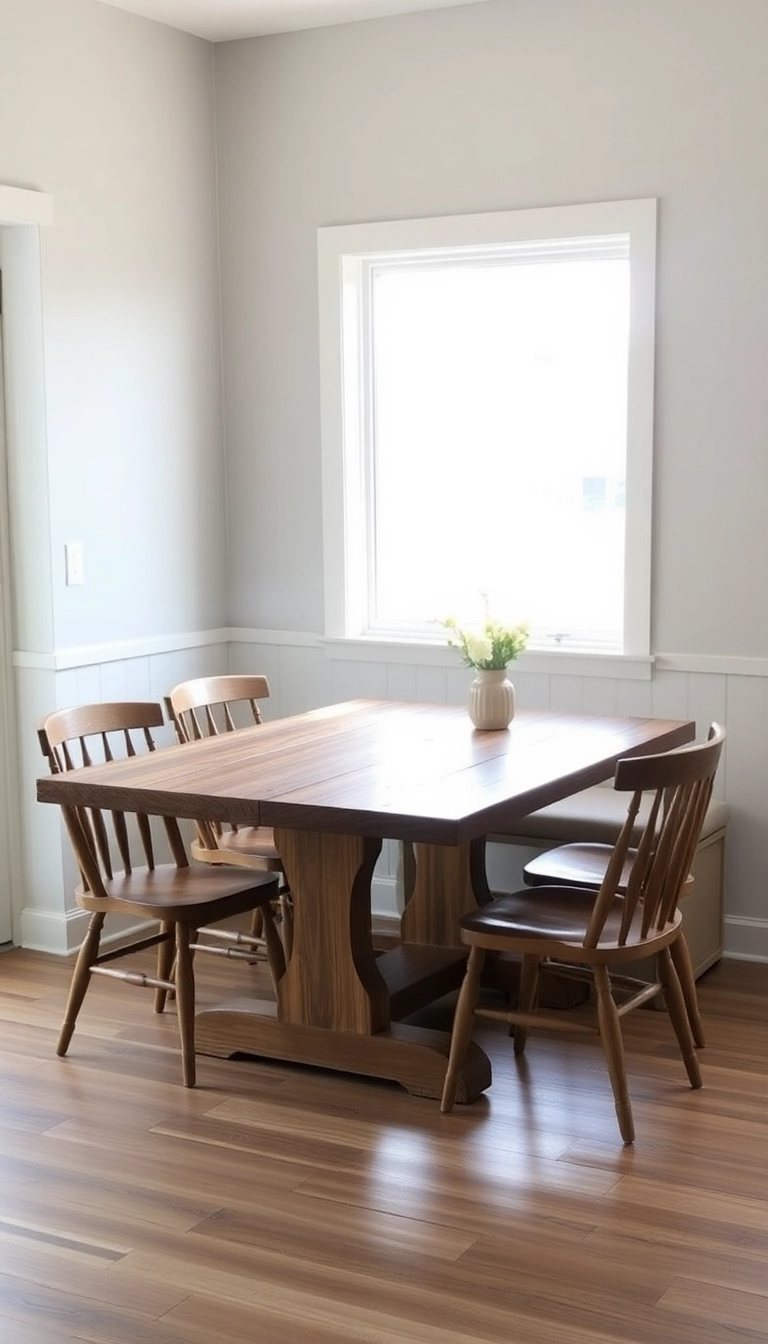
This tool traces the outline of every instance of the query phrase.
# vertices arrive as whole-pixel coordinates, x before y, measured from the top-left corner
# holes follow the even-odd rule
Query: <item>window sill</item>
[[[582,676],[632,680],[651,680],[655,658],[651,655],[624,655],[566,650],[536,650],[528,649],[512,665],[522,674]],[[332,660],[408,664],[455,669],[462,666],[457,652],[447,646],[414,640],[373,637],[321,637],[317,640],[324,649],[326,657]]]

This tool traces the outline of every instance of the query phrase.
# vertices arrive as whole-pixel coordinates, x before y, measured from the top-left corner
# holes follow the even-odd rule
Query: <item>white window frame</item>
[[[511,243],[608,237],[623,233],[629,236],[630,308],[627,427],[627,493],[623,654],[606,654],[606,659],[650,657],[653,418],[656,239],[657,200],[635,200],[458,216],[326,227],[318,229],[318,259],[325,598],[325,635],[331,639],[385,642],[366,632],[367,580],[366,508],[361,388],[366,377],[365,354],[358,336],[367,291],[366,274],[377,259],[436,249],[475,251]],[[552,657],[568,657],[567,652],[554,649]]]

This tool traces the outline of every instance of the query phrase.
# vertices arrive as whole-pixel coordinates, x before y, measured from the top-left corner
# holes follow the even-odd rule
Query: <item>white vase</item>
[[[514,687],[507,677],[507,668],[496,670],[477,670],[469,689],[468,710],[469,716],[476,729],[483,730],[497,730],[507,728],[515,713],[515,692]]]

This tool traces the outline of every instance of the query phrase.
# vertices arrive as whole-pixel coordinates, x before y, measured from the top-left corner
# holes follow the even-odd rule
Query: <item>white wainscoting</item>
[[[21,732],[24,889],[14,937],[26,946],[67,953],[80,942],[83,919],[71,904],[71,868],[54,809],[36,804],[33,785],[42,768],[33,726],[44,711],[69,704],[117,698],[160,699],[182,678],[228,671],[265,673],[272,691],[264,716],[273,719],[359,696],[463,704],[471,674],[448,649],[326,641],[310,633],[232,629],[152,640],[149,644],[68,650],[51,659],[23,653],[15,655],[17,702]],[[526,654],[513,669],[519,708],[693,718],[702,737],[713,719],[725,724],[729,737],[715,792],[732,806],[728,840],[726,907],[726,953],[733,957],[768,961],[768,661],[659,655],[652,669],[615,665],[603,676],[599,662],[570,655],[560,661]],[[393,918],[399,909],[398,846],[386,843],[374,877],[374,914]]]
[[[88,917],[75,904],[72,895],[78,877],[58,808],[36,802],[36,779],[47,769],[36,736],[36,725],[47,712],[73,705],[114,700],[161,700],[182,679],[227,671],[229,656],[228,632],[215,631],[202,635],[170,636],[165,640],[64,651],[55,656],[14,654],[16,714],[19,730],[21,840],[21,890],[14,893],[12,918],[14,942],[28,948],[67,955],[80,946]],[[156,733],[157,746],[172,745],[175,739],[170,725]],[[111,920],[112,936],[119,937],[126,925]]]

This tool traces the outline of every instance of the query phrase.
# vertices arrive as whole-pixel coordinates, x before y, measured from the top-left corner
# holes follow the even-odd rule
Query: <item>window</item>
[[[469,619],[485,593],[495,614],[531,625],[531,647],[639,655],[649,652],[655,201],[643,201],[320,229],[319,258],[327,634],[344,637],[439,639],[434,622],[449,614]]]

